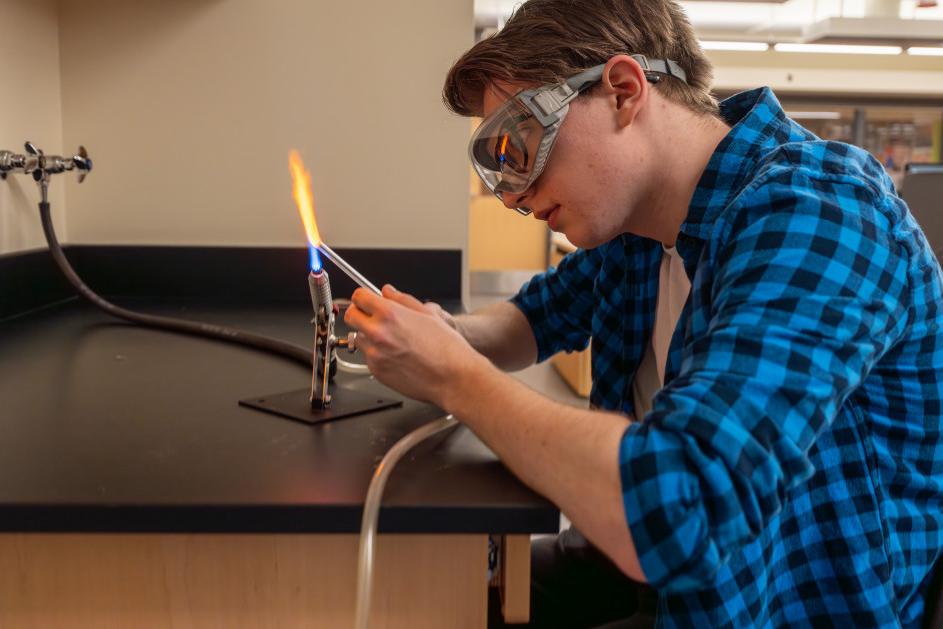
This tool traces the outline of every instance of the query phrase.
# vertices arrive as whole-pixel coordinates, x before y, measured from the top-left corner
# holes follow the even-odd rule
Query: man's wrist
[[[447,377],[440,396],[439,406],[453,414],[461,413],[468,408],[469,398],[476,396],[480,396],[486,386],[487,379],[492,372],[500,373],[490,360],[473,349],[468,356],[457,362]]]

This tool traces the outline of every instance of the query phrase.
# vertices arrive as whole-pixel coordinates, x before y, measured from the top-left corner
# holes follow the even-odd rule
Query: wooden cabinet
[[[565,353],[561,352],[551,358],[551,362],[562,377],[577,395],[588,398],[592,387],[591,362],[591,348],[579,352]],[[550,266],[557,266],[566,254],[575,251],[576,247],[565,238],[562,234],[554,233],[551,238],[550,251]]]

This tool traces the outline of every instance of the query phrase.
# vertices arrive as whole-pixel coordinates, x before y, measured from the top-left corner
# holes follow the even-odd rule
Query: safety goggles
[[[477,173],[487,187],[503,202],[503,193],[518,194],[524,192],[542,173],[571,101],[600,80],[606,64],[601,64],[578,74],[561,83],[524,90],[517,93],[483,121],[473,135],[469,147],[469,156]],[[686,82],[685,72],[672,60],[648,59],[643,55],[631,55],[642,67],[649,82],[656,83],[664,76],[671,76]],[[531,214],[529,207],[514,208],[523,215]]]

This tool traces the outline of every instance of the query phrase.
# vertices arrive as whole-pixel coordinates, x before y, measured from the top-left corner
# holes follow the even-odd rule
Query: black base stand
[[[240,400],[240,405],[276,415],[285,418],[312,424],[326,422],[389,408],[401,406],[402,400],[385,398],[341,387],[336,385],[333,390],[332,402],[329,408],[322,410],[311,409],[310,396],[310,389],[304,389],[255,398]]]

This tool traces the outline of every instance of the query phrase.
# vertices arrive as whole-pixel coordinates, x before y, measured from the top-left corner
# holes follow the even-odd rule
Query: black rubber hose
[[[136,312],[114,305],[97,294],[83,282],[68,261],[57,239],[52,222],[49,202],[40,202],[39,207],[43,229],[52,256],[62,273],[81,296],[106,313],[129,322],[158,329],[208,338],[246,346],[288,358],[312,367],[312,350],[252,333],[216,325]]]

